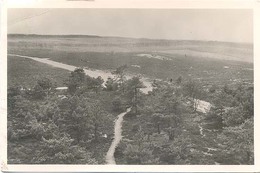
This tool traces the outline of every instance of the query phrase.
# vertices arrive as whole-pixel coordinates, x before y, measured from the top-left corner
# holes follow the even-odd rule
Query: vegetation
[[[133,107],[127,118],[123,128],[124,140],[116,150],[118,163],[125,164],[230,164],[253,164],[253,91],[250,87],[239,85],[235,88],[225,86],[214,94],[214,106],[205,116],[194,109],[195,102],[190,102],[190,98],[198,99],[201,93],[197,89],[198,84],[192,80],[182,84],[178,80],[174,83],[168,83],[158,82],[156,88],[146,96],[139,90],[144,86],[137,76],[123,81],[115,79],[113,81],[117,87],[103,88],[103,80],[86,76],[82,69],[76,68],[65,81],[69,89],[61,93],[56,90],[52,81],[46,78],[38,80],[33,88],[9,87],[8,92],[8,151],[9,163],[56,163],[63,164],[74,163],[99,164],[104,163],[104,157],[108,148],[113,131],[113,122],[118,112],[124,111],[126,107]],[[200,130],[200,126],[203,126],[204,135]],[[110,137],[105,138],[104,134]],[[222,98],[223,94],[227,96]],[[32,152],[36,148],[36,152]]]
[[[92,83],[88,83],[85,89],[85,83],[81,83],[81,78],[74,74],[81,71],[81,69],[75,69],[68,78],[69,81],[73,77],[78,86],[73,94],[70,90],[60,92],[56,90],[53,84],[45,78],[37,81],[33,88],[10,87],[8,90],[8,138],[9,144],[8,155],[10,163],[46,163],[50,164],[55,163],[63,164],[74,163],[91,164],[104,163],[103,157],[111,141],[106,138],[102,137],[104,134],[111,135],[113,131],[114,112],[110,110],[106,104],[114,93],[107,93],[107,91],[96,92],[96,85],[91,85],[97,82],[101,86],[100,78],[94,79],[87,76],[83,73],[82,78],[91,79]],[[95,86],[94,90],[88,86]],[[26,146],[33,145],[31,148]],[[25,147],[28,149],[24,150]]]
[[[166,57],[171,60],[163,60],[136,56],[139,54],[148,52],[129,52],[125,53],[119,52],[112,53],[100,52],[69,52],[57,50],[46,51],[42,49],[30,50],[31,49],[25,51],[9,51],[22,55],[26,55],[35,57],[46,58],[59,62],[76,66],[77,67],[87,67],[93,69],[108,70],[113,71],[117,68],[127,64],[127,69],[125,69],[125,73],[135,74],[136,75],[140,74],[148,77],[152,79],[161,79],[170,81],[172,79],[177,79],[181,74],[184,80],[185,79],[191,78],[204,84],[221,86],[224,83],[231,83],[239,81],[242,82],[253,82],[253,65],[249,63],[234,61],[220,60],[198,57],[194,58],[193,56],[187,57],[173,54],[157,53],[152,54]],[[223,68],[227,65],[227,69]],[[138,64],[138,67],[134,66]]]
[[[214,103],[210,111],[204,114],[194,111],[193,103],[189,102],[191,94],[186,96],[186,92],[187,82],[179,87],[179,85],[164,83],[145,96],[144,102],[141,106],[137,118],[128,118],[123,128],[124,135],[125,139],[118,148],[118,152],[122,153],[123,157],[117,159],[120,164],[254,164],[253,143],[253,91],[251,87],[238,85],[238,88],[230,88],[232,95],[229,102],[234,102],[230,107],[224,106],[222,113],[218,105]],[[214,98],[224,105],[227,100],[223,99],[221,96],[225,89],[217,90]]]
[[[7,78],[9,87],[13,86],[17,86],[32,87],[35,85],[35,81],[45,78],[48,78],[53,83],[58,86],[63,86],[63,81],[67,78],[68,72],[68,71],[49,66],[49,65],[44,64],[28,59],[19,57],[8,56],[7,61],[8,59],[8,80]]]
[[[131,111],[125,115],[122,128],[123,138],[116,149],[115,156],[117,164],[173,164],[177,165],[188,164],[254,164],[254,139],[253,135],[254,117],[254,93],[252,64],[233,61],[223,61],[204,58],[197,58],[172,54],[159,51],[151,54],[168,58],[163,60],[159,59],[146,58],[137,56],[141,51],[118,52],[108,51],[85,52],[84,42],[72,47],[73,51],[69,50],[63,51],[66,43],[60,43],[61,38],[52,37],[59,42],[49,45],[42,40],[35,44],[31,42],[13,42],[9,40],[9,53],[14,53],[45,58],[79,67],[71,72],[59,69],[24,58],[8,56],[8,163],[13,164],[105,164],[105,157],[113,139],[114,123],[118,115],[131,107]],[[110,70],[114,75],[105,82],[101,77],[93,78],[84,73],[85,67],[97,69]],[[140,80],[142,75],[155,79],[153,83],[153,90],[145,94],[140,90],[146,86]],[[158,47],[158,43],[152,43],[152,41],[143,41],[132,44],[142,47],[142,53],[150,52],[151,47]],[[212,105],[206,113],[200,112],[200,99],[208,102]],[[163,42],[162,47],[170,47],[177,44],[185,44],[181,42]],[[101,40],[92,48],[96,50],[101,44],[108,49],[112,45],[104,45]],[[67,86],[65,90],[58,90],[57,86]],[[132,78],[125,77],[128,73],[135,74]],[[76,51],[76,47],[83,49],[83,51]],[[124,50],[126,43],[119,48]],[[91,38],[87,39],[103,39],[98,37]],[[198,44],[206,46],[204,42]],[[116,48],[118,43],[114,43]],[[143,50],[149,44],[148,48]],[[134,46],[134,50],[138,49]]]

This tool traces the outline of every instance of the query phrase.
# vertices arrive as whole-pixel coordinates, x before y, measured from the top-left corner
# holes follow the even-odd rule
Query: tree
[[[89,109],[88,105],[90,104],[87,98],[81,97],[75,95],[66,99],[60,100],[59,104],[58,102],[59,114],[60,114],[57,121],[58,125],[62,127],[62,129],[66,132],[74,139],[78,142],[81,140],[85,141],[91,139],[91,136],[93,132],[93,123],[91,122],[92,118],[90,114],[89,113]]]
[[[140,88],[145,88],[145,87],[142,81],[141,82],[139,77],[133,77],[133,78],[126,81],[126,89],[127,93],[126,94],[129,99],[130,101],[131,99],[131,104],[133,108],[135,114],[137,114],[137,107],[139,99],[138,96],[140,93]]]
[[[17,98],[21,98],[22,97],[21,94],[21,88],[19,87],[9,87],[7,91],[7,101],[8,111],[14,110],[15,108]]]
[[[55,87],[54,85],[49,78],[42,78],[38,80],[37,83],[43,90],[49,90]]]
[[[192,80],[190,80],[184,84],[184,94],[189,97],[190,97],[192,102],[194,112],[195,111],[197,110],[198,103],[198,99],[201,97],[202,93],[201,86],[200,88],[199,84]]]
[[[159,158],[158,158],[153,155],[153,151],[151,147],[150,143],[148,140],[148,138],[140,128],[137,133],[134,136],[133,141],[136,143],[132,144],[127,144],[127,145],[124,151],[123,151],[127,164],[158,164],[158,162]]]
[[[115,79],[109,78],[108,78],[105,84],[106,89],[105,87],[105,89],[108,91],[116,91],[118,88],[118,84]]]
[[[254,92],[252,88],[248,87],[243,87],[239,85],[237,89],[234,92],[234,98],[235,102],[234,106],[239,106],[241,107],[245,118],[249,118],[253,117],[254,113]]]
[[[152,121],[155,125],[157,129],[157,133],[160,134],[161,132],[161,128],[164,124],[166,121],[165,116],[164,115],[159,113],[156,113],[152,115]]]
[[[183,124],[183,120],[181,116],[174,114],[169,114],[171,115],[167,115],[164,117],[165,121],[164,119],[167,128],[166,129],[167,133],[168,131],[169,140],[174,140],[177,133],[177,131],[181,131],[181,127]]]
[[[95,103],[91,103],[88,108],[88,113],[90,116],[92,124],[93,122],[94,130],[94,137],[96,141],[98,137],[98,133],[100,129],[98,128],[102,127],[105,120],[104,117],[105,112],[103,111],[100,103],[98,102],[93,102]]]
[[[71,75],[70,75],[68,80],[65,81],[65,84],[68,88],[69,93],[74,94],[76,91],[78,87],[82,86],[85,81],[85,78],[86,76],[84,71],[83,68],[76,68],[75,70],[71,72]]]
[[[102,83],[103,85],[104,81],[100,76],[96,78],[93,78],[87,75],[86,78],[84,85],[88,88],[87,89],[93,90],[97,93],[99,91],[103,88]]]
[[[17,86],[13,86],[15,87],[9,87],[7,91],[7,94],[8,98],[9,98],[20,95],[21,93],[21,87]]]
[[[119,82],[118,83],[118,87],[124,92],[125,91],[124,84],[125,80],[126,82],[125,71],[127,69],[127,65],[122,65],[124,66],[121,66],[117,68],[116,69],[116,70],[111,73],[115,75],[115,81]]]
[[[230,90],[230,87],[226,84],[225,84],[222,89],[222,90],[225,94],[232,95],[233,92],[231,88]]]
[[[27,98],[35,100],[42,100],[47,96],[51,93],[50,92],[55,86],[51,81],[51,80],[47,78],[43,78],[38,80],[37,81],[33,88],[32,89],[28,88],[19,87],[19,94],[21,95],[25,95]],[[10,93],[14,94],[14,89],[11,88]],[[16,92],[18,92],[17,90]],[[9,96],[11,96],[10,94]]]
[[[122,99],[119,97],[117,97],[113,99],[112,102],[112,104],[113,108],[112,106],[113,111],[118,112],[122,112],[124,109],[125,111]]]
[[[195,158],[192,158],[191,147],[192,149],[193,143],[189,137],[190,136],[179,135],[181,136],[176,137],[167,147],[163,147],[161,151],[160,161],[164,164],[188,164]],[[189,161],[187,162],[188,159],[192,159]]]
[[[230,108],[224,113],[222,117],[223,117],[223,123],[228,126],[235,126],[239,125],[245,121],[245,117],[244,117],[242,108],[240,107],[234,107]]]
[[[254,125],[253,120],[251,117],[250,119],[248,119],[243,123],[237,126],[231,127],[225,127],[223,131],[219,136],[218,141],[222,143],[223,146],[222,151],[219,155],[220,161],[219,159],[220,164],[222,162],[230,164],[254,164],[254,136],[253,129]],[[224,160],[223,162],[223,158],[227,158]]]
[[[30,90],[26,90],[26,95],[31,99],[37,100],[41,100],[45,98],[46,95],[47,97],[47,93],[46,90],[45,90],[38,84],[37,84]]]
[[[221,129],[226,125],[223,122],[223,115],[225,112],[224,108],[220,107],[215,107],[217,106],[213,107],[212,107],[209,112],[207,112],[205,119],[204,119],[206,123],[206,127],[209,129],[217,129],[217,130]]]
[[[86,164],[95,164],[97,163],[95,159],[91,158],[90,153],[86,152],[83,148],[77,145],[73,145],[73,139],[71,139],[69,135],[64,134],[60,134],[57,136],[54,137],[56,138],[48,139],[42,138],[41,146],[36,153],[36,157],[33,158],[33,163],[46,164],[71,164],[75,163]]]
[[[34,118],[30,118],[29,123],[29,125],[28,125],[30,129],[29,132],[31,135],[33,137],[37,139],[41,139],[43,136],[45,132],[45,130],[43,124],[38,122],[36,118],[32,116],[30,116]]]
[[[65,81],[65,83],[68,88],[69,93],[74,94],[76,94],[75,93],[79,95],[85,92],[86,91],[95,91],[96,93],[102,89],[103,88],[102,83],[103,85],[104,81],[100,76],[96,78],[90,76],[85,74],[84,69],[80,68],[76,68],[71,74],[69,77],[69,79]]]
[[[163,104],[165,113],[169,114],[174,113],[174,114],[178,113],[178,108],[180,105],[180,98],[179,98],[172,94],[169,94],[166,98],[164,97],[165,99],[160,102]]]

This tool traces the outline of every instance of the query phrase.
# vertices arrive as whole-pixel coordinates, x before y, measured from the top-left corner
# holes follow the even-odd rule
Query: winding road
[[[106,160],[107,164],[116,164],[114,156],[115,150],[118,145],[120,142],[122,138],[122,124],[124,115],[125,115],[132,110],[130,109],[132,108],[128,108],[127,111],[120,114],[118,116],[117,120],[115,121],[114,132],[114,138],[108,151],[106,155]]]

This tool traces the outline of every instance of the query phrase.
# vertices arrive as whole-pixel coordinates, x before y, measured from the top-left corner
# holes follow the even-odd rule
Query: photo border
[[[129,1],[125,0],[102,0],[86,1],[46,0],[10,0],[8,1],[1,1],[1,30],[0,66],[0,73],[1,77],[0,94],[0,142],[1,170],[3,171],[36,172],[34,171],[41,172],[45,171],[52,172],[80,172],[84,171],[93,172],[260,172],[260,154],[259,150],[260,144],[260,137],[259,129],[260,117],[256,115],[260,114],[260,107],[256,105],[260,104],[260,86],[258,76],[260,70],[256,67],[260,67],[260,60],[255,57],[260,57],[260,33],[259,35],[260,27],[260,0],[252,1],[240,0],[230,0],[224,1],[218,0],[188,0],[182,1],[178,0],[133,0]],[[7,164],[7,9],[10,8],[104,8],[108,9],[119,8],[160,9],[253,9],[254,27],[254,106],[254,156],[255,165],[144,165],[74,165],[44,165],[46,164],[37,165]]]

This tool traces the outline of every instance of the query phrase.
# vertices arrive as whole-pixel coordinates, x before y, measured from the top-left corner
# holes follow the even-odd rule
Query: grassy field
[[[159,55],[170,60],[163,60],[137,56],[140,54],[136,52],[113,53],[99,52],[70,52],[54,50],[50,51],[40,50],[36,49],[32,51],[18,51],[12,52],[18,54],[38,57],[43,58],[49,58],[52,60],[76,66],[105,70],[113,70],[122,65],[127,65],[129,73],[141,74],[152,78],[168,80],[173,79],[174,80],[180,76],[181,76],[185,79],[191,78],[196,79],[202,82],[206,85],[211,84],[216,84],[231,83],[234,81],[243,81],[252,83],[253,79],[253,64],[244,62],[223,60],[200,57],[194,58],[189,56],[187,57],[165,53],[153,53],[153,55]],[[145,52],[143,53],[149,54],[149,52]],[[23,74],[22,72],[17,74]]]
[[[214,59],[200,58],[186,57],[182,57],[178,55],[174,55],[156,54],[166,57],[172,60],[164,60],[154,59],[143,57],[138,57],[136,53],[118,53],[114,54],[87,52],[83,53],[71,53],[61,56],[54,56],[52,59],[56,61],[77,66],[84,66],[95,69],[112,70],[120,66],[127,64],[129,73],[135,73],[144,75],[153,78],[168,80],[171,79],[175,80],[177,77],[182,76],[186,79],[191,78],[199,80],[205,83],[213,83],[217,84],[222,82],[227,83],[231,82],[234,80],[246,80],[253,81],[253,68],[252,64],[230,61],[222,61]]]
[[[52,82],[57,84],[59,86],[63,86],[63,82],[65,78],[69,75],[69,71],[52,67],[29,59],[23,58],[19,58],[11,56],[8,56],[8,86],[14,86],[18,85],[27,87],[31,87],[35,85],[37,80],[42,78],[45,77],[50,78]]]
[[[253,45],[249,44],[221,42],[207,41],[195,41],[163,40],[139,39],[114,37],[84,36],[48,36],[26,35],[8,35],[8,53],[46,58],[71,65],[104,70],[113,70],[122,65],[127,65],[129,73],[141,74],[153,78],[168,80],[171,79],[175,80],[177,77],[182,76],[186,79],[190,78],[199,80],[206,85],[216,84],[231,83],[235,81],[241,81],[253,83]],[[161,56],[165,58],[164,60],[154,58],[150,58],[138,56],[140,54],[150,54],[153,56]],[[11,69],[14,64],[9,64]]]

